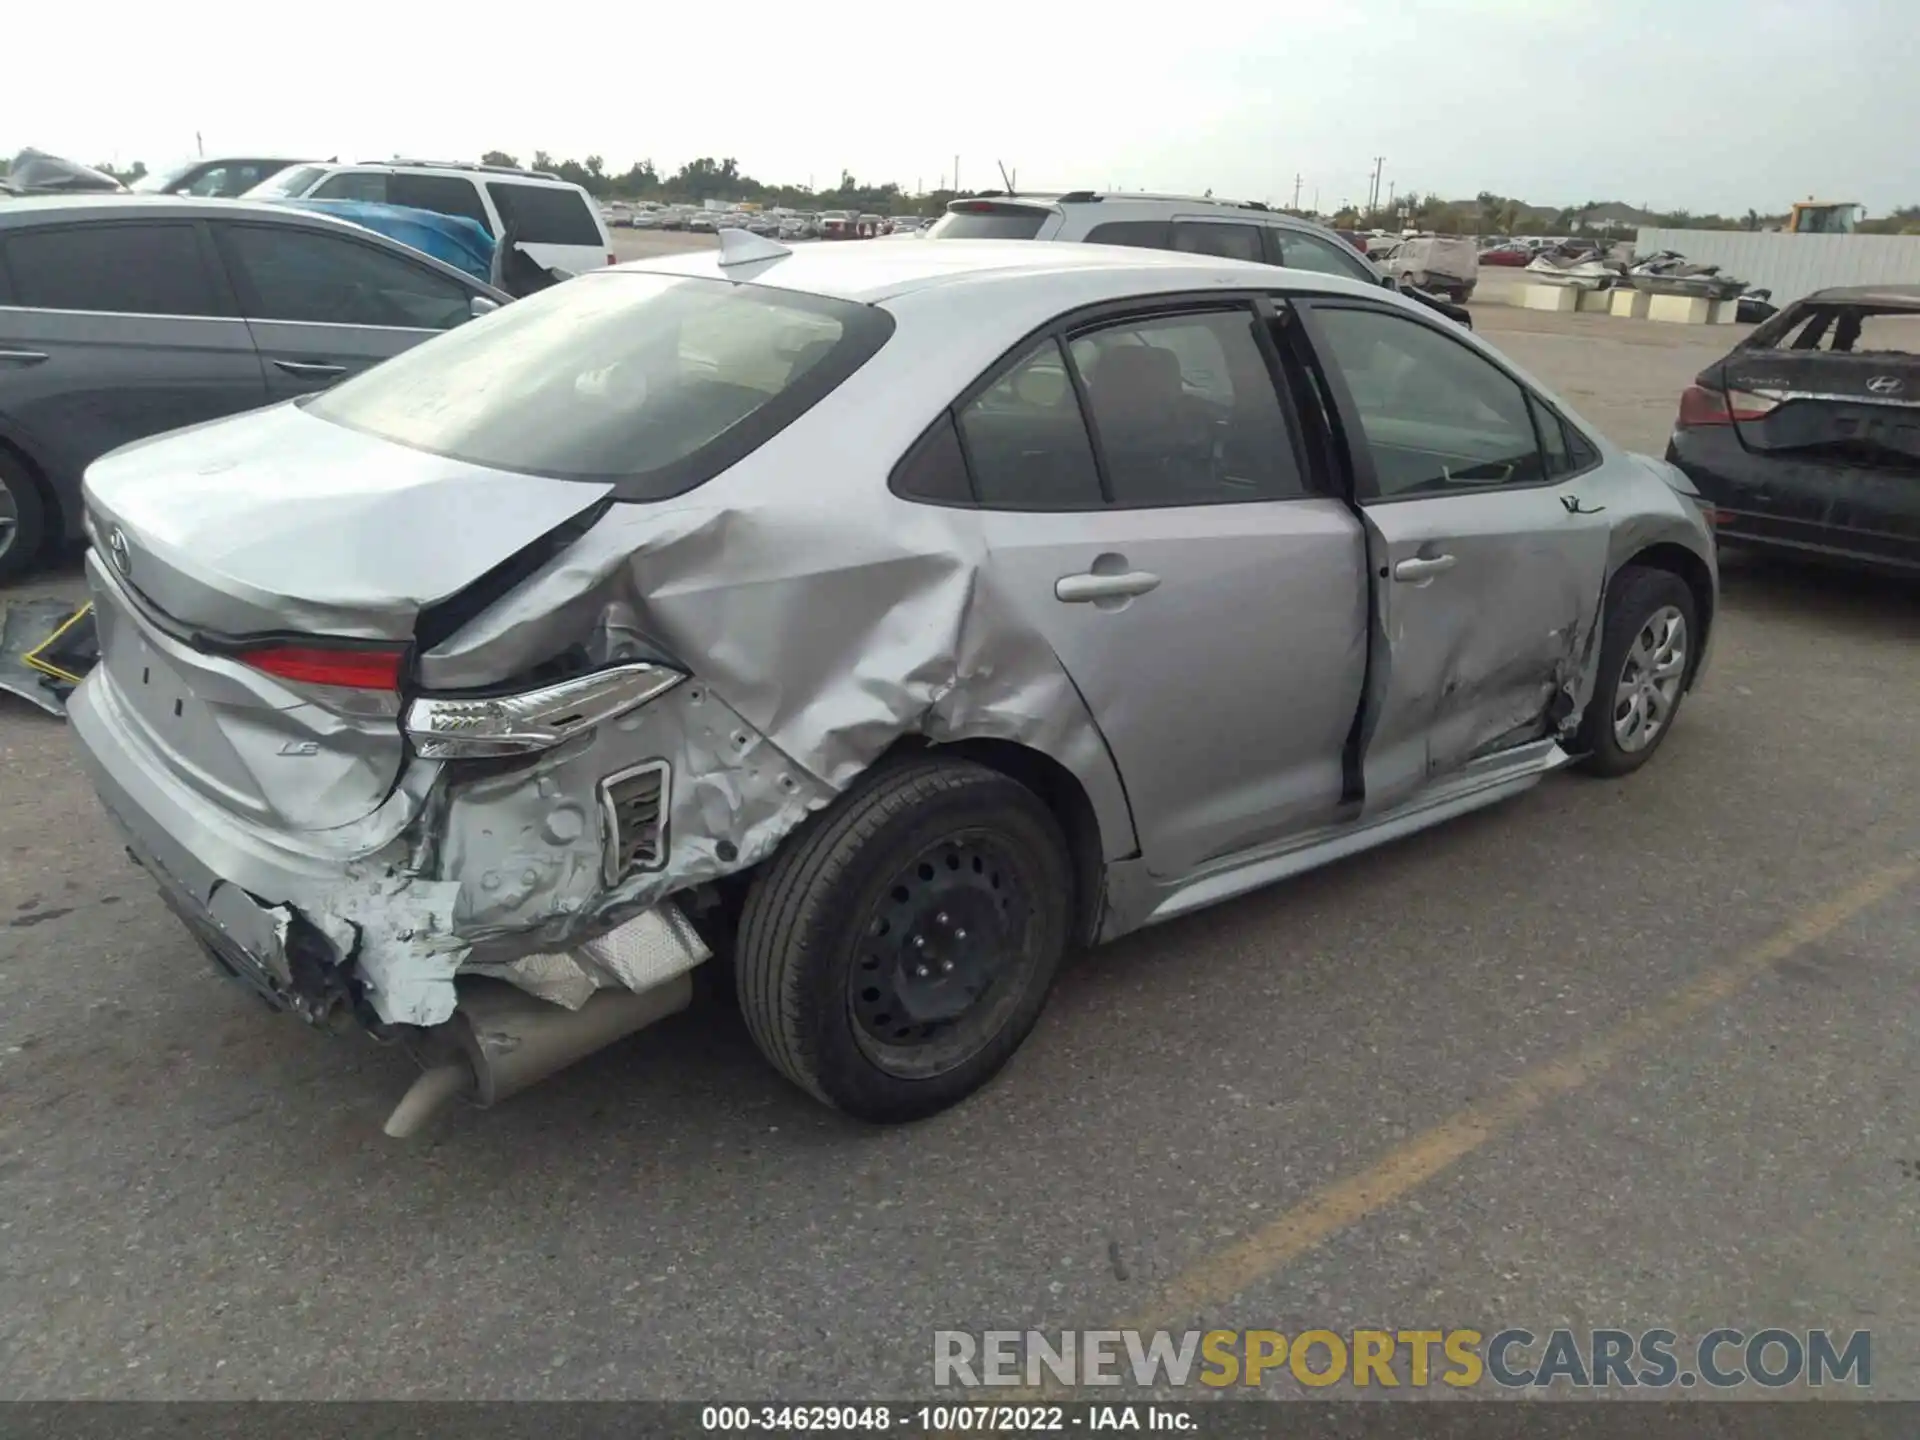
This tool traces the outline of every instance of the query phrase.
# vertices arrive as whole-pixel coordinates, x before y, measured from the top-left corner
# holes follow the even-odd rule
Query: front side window
[[[602,239],[599,223],[583,192],[568,186],[489,181],[486,185],[503,226],[515,227],[519,243],[601,247]]]
[[[258,319],[437,330],[448,329],[470,318],[470,292],[460,283],[425,266],[356,241],[285,226],[222,226],[223,240],[247,316]]]
[[[1255,262],[1264,262],[1260,228],[1255,225],[1233,222],[1195,221],[1175,221],[1172,226],[1172,249],[1179,252],[1209,255]]]
[[[1083,381],[1114,504],[1122,506],[1193,505],[1297,498],[1308,493],[1268,365],[1254,336],[1254,314],[1240,309],[1132,320],[1074,337],[1070,349]]]
[[[5,257],[15,288],[15,303],[23,307],[170,316],[212,316],[220,314],[192,224],[183,223],[118,223],[54,227],[10,232],[5,239]]]
[[[312,415],[433,453],[497,469],[613,484],[618,499],[656,499],[686,491],[750,453],[832,391],[882,345],[894,326],[885,311],[853,302],[743,283],[618,271],[580,276],[411,349],[309,401]]]
[[[1058,340],[1045,339],[958,414],[959,427],[979,503],[990,508],[1021,510],[1067,510],[1099,507],[1103,502],[1097,468],[1086,427]]]
[[[1414,320],[1372,309],[1316,307],[1313,313],[1329,354],[1321,357],[1340,371],[1352,395],[1377,475],[1377,499],[1439,495],[1495,485],[1537,483],[1546,476],[1526,396],[1520,385],[1472,349]]]

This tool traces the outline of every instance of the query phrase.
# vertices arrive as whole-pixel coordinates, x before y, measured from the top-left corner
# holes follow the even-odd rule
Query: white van
[[[398,160],[390,162],[314,163],[291,166],[248,191],[245,198],[352,200],[402,205],[476,220],[498,239],[509,216],[517,221],[519,246],[541,266],[578,273],[616,263],[600,208],[585,190],[548,172],[449,162]]]

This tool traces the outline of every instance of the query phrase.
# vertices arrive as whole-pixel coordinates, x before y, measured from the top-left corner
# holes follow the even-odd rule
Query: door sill
[[[1355,853],[1375,847],[1528,790],[1546,774],[1572,761],[1553,739],[1546,738],[1485,757],[1421,791],[1398,807],[1367,819],[1330,825],[1224,860],[1185,880],[1169,883],[1144,878],[1149,890],[1133,921],[1116,912],[1106,938],[1222,902]]]

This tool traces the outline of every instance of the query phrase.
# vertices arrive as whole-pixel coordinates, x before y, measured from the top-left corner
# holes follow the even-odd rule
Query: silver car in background
[[[1007,242],[797,247],[723,231],[720,248],[592,273],[458,328],[318,397],[126,449],[93,465],[86,486],[103,659],[70,706],[85,764],[132,851],[221,968],[316,1024],[348,1018],[417,1055],[424,1074],[388,1125],[403,1133],[454,1093],[488,1103],[687,1003],[690,969],[716,954],[767,1059],[819,1099],[871,1122],[928,1116],[984,1085],[1031,1030],[1066,949],[1123,935],[1519,793],[1571,759],[1602,776],[1634,771],[1661,746],[1703,661],[1718,587],[1710,529],[1677,470],[1617,449],[1489,346],[1396,293],[1334,276],[1155,250]]]

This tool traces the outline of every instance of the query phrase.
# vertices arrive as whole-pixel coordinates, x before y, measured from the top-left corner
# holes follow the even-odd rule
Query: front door
[[[1366,809],[1376,814],[1481,756],[1549,734],[1585,661],[1605,581],[1611,522],[1589,477],[1573,471],[1557,417],[1482,353],[1435,325],[1377,306],[1314,302],[1307,321],[1354,451],[1356,487],[1373,557],[1375,650],[1361,735]]]
[[[1022,627],[1045,637],[1099,726],[1125,783],[1145,864],[1158,877],[1182,878],[1225,856],[1331,819],[1342,801],[1342,754],[1365,680],[1365,555],[1361,529],[1348,507],[1312,484],[1274,386],[1251,307],[1214,307],[1117,319],[1036,346],[959,412],[959,426],[983,515],[991,581]]]
[[[274,399],[281,399],[322,390],[469,318],[472,292],[451,276],[369,243],[298,226],[220,223],[215,230]]]

